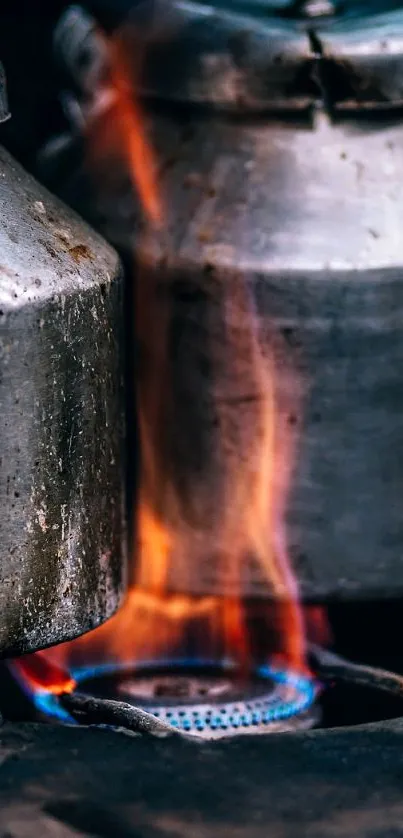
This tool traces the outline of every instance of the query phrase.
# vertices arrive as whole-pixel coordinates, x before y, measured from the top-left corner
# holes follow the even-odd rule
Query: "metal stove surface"
[[[117,734],[107,730],[29,725],[5,725],[1,730],[0,829],[11,838],[93,836],[99,838],[246,838],[394,838],[403,835],[403,805],[402,794],[403,752],[402,745],[403,719],[348,729],[309,732],[264,738],[251,736],[215,744]]]

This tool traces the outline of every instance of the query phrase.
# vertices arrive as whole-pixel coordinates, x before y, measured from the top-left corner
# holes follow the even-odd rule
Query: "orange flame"
[[[140,202],[149,221],[156,228],[160,226],[163,215],[160,197],[156,182],[156,167],[150,144],[147,140],[146,121],[139,101],[135,96],[131,79],[135,70],[132,63],[127,60],[127,53],[120,39],[107,41],[106,45],[109,58],[109,80],[112,95],[107,98],[107,112],[101,108],[100,118],[95,118],[88,126],[88,143],[90,147],[93,165],[99,167],[101,171],[105,169],[105,163],[110,163],[114,156],[118,161],[124,159]]]
[[[138,101],[133,94],[132,87],[129,82],[130,78],[129,69],[126,65],[124,52],[118,47],[118,43],[111,42],[111,79],[116,95],[116,104],[115,111],[117,122],[115,128],[121,149],[124,154],[141,202],[150,221],[155,225],[159,225],[162,218],[162,212],[159,195],[156,185],[154,174],[155,167],[152,153],[146,138],[144,129],[145,121]]]
[[[186,410],[197,395],[191,384],[180,404],[175,397],[175,375],[169,349],[173,312],[172,297],[177,279],[164,269],[165,279],[144,257],[153,236],[166,236],[161,200],[155,177],[156,167],[146,136],[144,116],[129,83],[124,53],[116,42],[110,48],[111,78],[115,93],[113,111],[97,140],[103,155],[118,151],[129,171],[149,226],[138,247],[137,282],[136,319],[137,337],[145,358],[137,383],[140,447],[142,460],[137,519],[137,541],[134,584],[122,609],[107,623],[84,637],[47,651],[47,659],[56,665],[95,663],[103,660],[131,662],[153,656],[171,656],[182,647],[233,656],[244,668],[250,666],[253,652],[246,622],[245,566],[252,566],[273,605],[269,608],[274,639],[271,651],[297,670],[305,670],[305,636],[296,583],[288,562],[285,534],[285,511],[295,445],[295,427],[286,421],[290,403],[299,406],[297,378],[288,369],[289,393],[285,387],[286,367],[278,374],[278,364],[288,364],[284,350],[273,340],[271,353],[264,350],[250,291],[241,274],[204,277],[202,290],[214,325],[197,360],[208,359],[213,371],[208,394],[200,394],[200,410],[210,411],[211,448],[192,472],[181,459],[181,435],[187,436],[188,448],[201,446],[199,425],[187,430]],[[41,667],[43,653],[19,663],[23,670],[36,685],[42,679],[54,690],[71,689],[68,678],[51,679]],[[199,578],[206,553],[213,557],[210,563],[215,575],[207,595]],[[161,294],[161,281],[165,281],[165,293]]]
[[[39,652],[32,655],[21,656],[13,665],[17,670],[19,676],[25,683],[33,693],[38,688],[51,692],[55,695],[72,692],[76,685],[75,680],[70,676],[69,672],[51,661],[46,654]]]

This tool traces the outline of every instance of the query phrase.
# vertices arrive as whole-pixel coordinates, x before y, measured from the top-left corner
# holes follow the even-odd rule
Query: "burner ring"
[[[255,668],[253,687],[248,687],[234,697],[234,685],[232,677],[236,672],[236,666],[230,661],[183,660],[151,661],[135,665],[123,664],[105,664],[72,668],[71,673],[81,691],[90,694],[89,684],[118,674],[132,678],[131,686],[122,699],[142,708],[178,731],[210,739],[226,737],[247,733],[266,733],[312,727],[316,720],[314,701],[318,691],[311,677],[287,669],[266,665]],[[219,698],[215,695],[195,701],[183,700],[174,695],[166,701],[165,697],[158,700],[152,692],[152,699],[141,694],[141,685],[147,677],[151,683],[159,683],[162,677],[177,679],[188,677],[189,671],[194,673],[193,678],[208,677],[212,672],[228,679],[230,696],[228,700],[222,696],[223,689],[218,690]],[[70,716],[60,706],[56,696],[42,696],[37,705],[54,715],[58,704],[57,715],[61,721],[72,721]],[[125,681],[120,691],[125,692]],[[140,695],[136,687],[136,681],[140,688]]]

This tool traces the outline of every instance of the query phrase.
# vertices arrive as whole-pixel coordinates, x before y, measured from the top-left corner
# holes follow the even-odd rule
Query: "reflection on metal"
[[[334,3],[329,0],[306,0],[302,5],[302,13],[309,18],[317,18],[334,14],[335,8]]]

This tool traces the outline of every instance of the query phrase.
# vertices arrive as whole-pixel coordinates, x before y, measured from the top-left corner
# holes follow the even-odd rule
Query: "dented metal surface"
[[[122,304],[122,273],[116,253],[97,235],[24,172],[4,150],[0,150],[0,428],[1,452],[0,488],[0,655],[14,655],[68,639],[100,624],[116,610],[125,588],[123,499],[123,413],[121,356]]]

